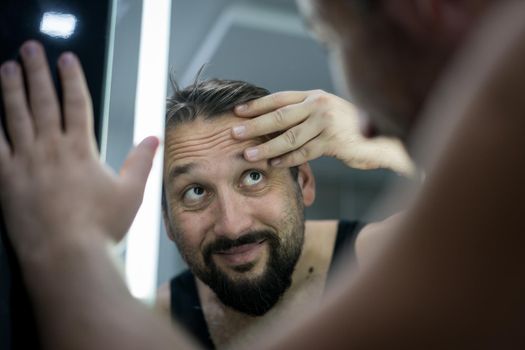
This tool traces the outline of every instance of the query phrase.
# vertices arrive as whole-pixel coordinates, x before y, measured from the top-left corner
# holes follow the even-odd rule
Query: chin
[[[221,268],[222,273],[226,275],[233,280],[236,280],[249,282],[257,279],[262,277],[266,272],[268,267],[266,262],[262,264],[258,262],[251,262],[247,263],[231,266],[225,268]]]

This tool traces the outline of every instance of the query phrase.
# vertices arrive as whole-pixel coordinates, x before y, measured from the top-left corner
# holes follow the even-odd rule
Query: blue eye
[[[264,175],[259,171],[258,171],[253,170],[246,173],[242,180],[242,184],[245,186],[254,186],[258,184],[264,179]]]
[[[197,186],[193,186],[184,192],[183,198],[185,202],[189,202],[192,203],[197,202],[201,200],[205,197],[206,193],[205,189],[203,187]]]

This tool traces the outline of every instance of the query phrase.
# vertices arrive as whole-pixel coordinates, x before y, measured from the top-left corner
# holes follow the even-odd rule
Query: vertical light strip
[[[171,0],[143,0],[138,74],[135,105],[134,144],[139,143],[145,136],[154,135],[164,138],[164,120],[168,65],[170,19],[171,15]],[[162,165],[162,158],[163,148],[158,150],[146,188],[143,203],[128,233],[125,265],[127,282],[131,292],[136,297],[149,302],[153,299],[156,287],[158,250],[158,241],[160,229]]]
[[[108,28],[108,37],[106,45],[106,61],[104,73],[104,87],[101,114],[102,116],[100,130],[99,146],[100,154],[100,159],[105,162],[107,155],[107,145],[108,129],[111,94],[112,78],[114,58],[114,46],[116,26],[117,6],[117,0],[110,0],[110,15]]]

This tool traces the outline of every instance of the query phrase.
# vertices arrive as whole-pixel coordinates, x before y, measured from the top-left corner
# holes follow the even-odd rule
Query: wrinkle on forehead
[[[177,128],[168,131],[165,152],[165,159],[167,164],[171,164],[185,160],[200,158],[212,158],[223,156],[226,154],[235,152],[237,153],[241,152],[247,147],[256,145],[261,143],[261,140],[254,139],[241,141],[233,138],[231,134],[231,127],[238,122],[233,118],[227,118],[231,121],[221,123],[198,120],[183,124]]]

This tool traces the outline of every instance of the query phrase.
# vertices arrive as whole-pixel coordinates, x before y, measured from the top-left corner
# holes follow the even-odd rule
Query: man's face
[[[331,56],[340,67],[346,80],[347,89],[353,102],[362,109],[362,115],[368,124],[368,130],[375,130],[371,134],[393,135],[406,140],[437,73],[443,66],[443,53],[429,44],[422,44],[405,33],[386,13],[390,13],[384,7],[397,3],[386,1],[381,2],[360,0],[298,0],[299,7],[316,38],[327,45]],[[373,9],[359,8],[359,3],[364,4],[373,2],[385,5]]]
[[[242,153],[245,148],[261,142],[253,140],[243,141],[234,140],[231,136],[231,127],[241,121],[230,113],[210,120],[197,119],[168,129],[166,136],[165,169],[164,173],[167,204],[166,220],[170,236],[176,243],[183,257],[194,274],[213,289],[224,304],[251,315],[262,315],[274,305],[291,283],[291,275],[302,249],[304,234],[303,199],[300,187],[292,177],[289,169],[272,168],[267,161],[252,163],[245,161]]]

